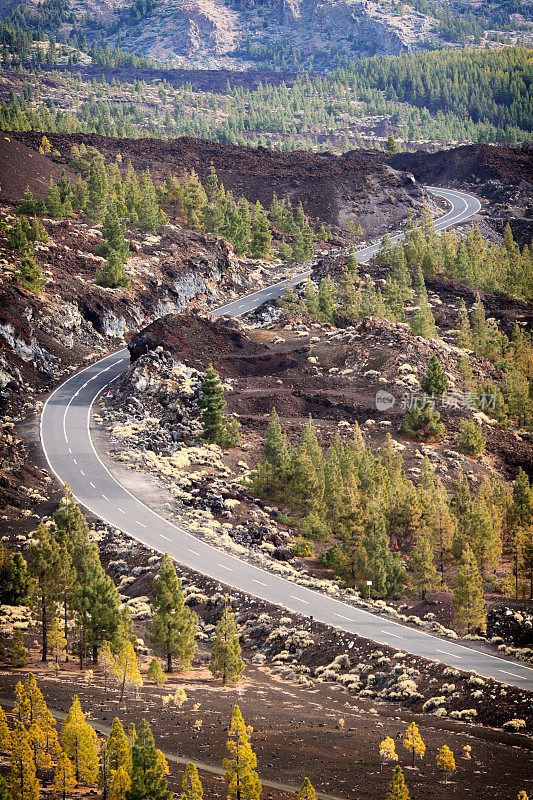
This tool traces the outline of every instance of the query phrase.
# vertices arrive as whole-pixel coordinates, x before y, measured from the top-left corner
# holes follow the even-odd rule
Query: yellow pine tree
[[[67,796],[76,785],[76,779],[74,767],[65,752],[61,752],[58,759],[54,774],[54,780],[53,787],[55,791],[61,798],[61,800],[66,800]]]
[[[24,683],[19,681],[15,688],[15,694],[17,702],[14,708],[14,716],[28,728],[35,722],[39,722],[44,717],[47,712],[47,708],[42,693],[39,689],[34,675],[30,671]]]
[[[203,790],[196,766],[190,762],[186,768],[182,783],[182,788],[180,800],[203,800]]]
[[[384,765],[398,761],[398,756],[395,750],[395,744],[394,740],[390,737],[386,737],[380,744],[379,749],[379,753],[381,765],[381,771]]]
[[[128,774],[131,770],[131,747],[121,722],[117,716],[113,721],[111,729],[106,745],[106,754],[108,766],[111,774],[120,768],[123,767]]]
[[[0,705],[0,751],[5,752],[9,752],[11,748],[11,735],[8,727],[5,713],[2,707]]]
[[[66,753],[74,765],[77,785],[81,782],[92,785],[96,782],[98,774],[98,753],[96,733],[91,726],[87,724],[77,696],[76,695],[66,718],[61,734],[61,742]]]
[[[98,656],[98,662],[102,670],[104,677],[104,689],[107,698],[109,677],[115,672],[116,666],[115,657],[111,649],[109,644],[106,640],[101,647]]]
[[[445,772],[445,782],[447,782],[448,775],[454,771],[456,767],[455,761],[453,753],[447,745],[443,745],[438,752],[436,759],[438,768]]]
[[[13,800],[39,800],[39,783],[36,776],[36,768],[28,734],[23,724],[19,721],[12,734],[10,786]]]
[[[228,784],[228,800],[259,800],[262,788],[256,771],[257,759],[249,743],[249,735],[252,730],[251,726],[246,727],[239,706],[234,706],[227,744],[231,757],[224,759],[223,766],[225,773],[225,778]]]
[[[129,774],[123,767],[119,767],[113,774],[110,782],[108,796],[108,800],[125,800],[127,794],[131,787],[131,779]]]
[[[416,723],[413,720],[408,729],[403,744],[404,748],[411,752],[412,756],[412,765],[414,768],[415,760],[415,756],[419,755],[422,759],[426,749],[421,737]]]
[[[66,649],[67,641],[64,635],[59,619],[56,614],[53,619],[48,634],[48,647],[53,659],[56,676],[58,675],[60,664],[66,660]]]
[[[298,793],[297,800],[316,800],[316,793],[314,788],[309,779],[310,778],[305,777],[301,785]]]
[[[121,690],[120,698],[121,702],[127,688],[132,687],[136,688],[142,685],[142,678],[139,671],[136,653],[131,642],[126,640],[117,656],[114,671]]]
[[[156,756],[157,764],[161,767],[163,775],[169,775],[169,769],[167,761],[163,753],[160,749],[157,749]]]

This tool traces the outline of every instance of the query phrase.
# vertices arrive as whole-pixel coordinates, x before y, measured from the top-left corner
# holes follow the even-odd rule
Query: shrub
[[[460,432],[457,437],[457,446],[460,451],[470,455],[480,455],[485,452],[486,440],[482,433],[481,426],[470,420],[463,420],[460,426]]]
[[[509,720],[503,724],[503,729],[507,731],[516,732],[523,731],[526,727],[526,722],[522,719],[514,718]]]
[[[446,698],[443,696],[437,696],[430,698],[423,704],[422,709],[423,713],[428,713],[443,705],[446,701]]]
[[[312,558],[314,555],[314,548],[313,543],[307,540],[303,536],[299,536],[292,542],[291,549],[294,556],[302,558]]]
[[[434,410],[431,403],[426,399],[419,399],[414,408],[405,415],[401,422],[400,431],[406,435],[416,439],[425,441],[442,439],[445,434],[445,428],[444,424],[440,422],[440,414]]]

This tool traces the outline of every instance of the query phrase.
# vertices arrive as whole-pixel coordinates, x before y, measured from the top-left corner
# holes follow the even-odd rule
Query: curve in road
[[[124,349],[102,359],[70,377],[51,394],[43,407],[40,430],[42,447],[51,470],[61,483],[68,483],[77,501],[88,510],[112,526],[120,529],[159,552],[167,552],[178,562],[225,584],[303,615],[312,615],[315,619],[384,644],[465,670],[477,670],[481,675],[533,690],[533,670],[523,665],[483,653],[400,624],[283,579],[211,546],[159,515],[139,500],[117,481],[98,455],[91,436],[90,423],[92,406],[99,395],[129,365],[129,352]],[[439,230],[466,220],[479,211],[480,202],[472,196],[450,190],[430,189],[451,202],[453,208],[436,222]],[[284,281],[227,304],[216,311],[217,315],[239,316],[282,294],[286,285]],[[380,248],[376,243],[356,253],[359,262],[364,262]],[[310,272],[303,272],[291,279],[294,285],[303,281]]]

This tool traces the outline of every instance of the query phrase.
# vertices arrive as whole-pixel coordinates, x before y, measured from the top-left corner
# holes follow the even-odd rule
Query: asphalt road
[[[533,670],[523,665],[483,653],[389,620],[365,610],[359,609],[271,574],[209,545],[160,516],[140,501],[118,482],[99,457],[91,437],[90,428],[91,409],[97,397],[129,364],[129,352],[123,349],[95,363],[72,376],[52,393],[45,404],[41,415],[41,443],[50,468],[61,483],[68,483],[78,502],[99,518],[160,552],[168,552],[176,561],[223,583],[293,611],[384,644],[465,670],[476,670],[479,674],[533,691]],[[433,190],[451,201],[453,208],[436,223],[439,229],[464,221],[478,212],[480,205],[476,198],[456,191],[437,189]],[[220,307],[215,314],[239,316],[282,294],[285,281]],[[365,262],[378,248],[377,244],[357,252],[358,261]],[[303,281],[308,273],[304,272],[292,278],[293,285]]]

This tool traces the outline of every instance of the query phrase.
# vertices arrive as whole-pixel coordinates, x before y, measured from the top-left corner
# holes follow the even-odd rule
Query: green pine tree
[[[131,786],[126,794],[126,800],[172,800],[172,794],[168,789],[164,765],[155,746],[154,739],[148,722],[143,719],[133,742],[132,749]]]
[[[394,770],[393,777],[389,785],[385,800],[410,800],[408,789],[405,781],[401,767],[397,765]]]
[[[149,629],[149,635],[152,646],[163,653],[167,663],[167,672],[171,673],[175,662],[180,670],[184,671],[190,668],[196,649],[195,641],[197,620],[196,614],[187,607],[181,587],[181,582],[176,573],[175,567],[169,555],[165,554],[162,559],[160,568],[157,576],[153,583],[153,598],[151,603],[153,619]]]
[[[203,410],[202,417],[202,421],[205,439],[210,442],[216,442],[223,436],[225,428],[225,418],[223,409],[226,405],[223,388],[219,377],[212,365],[209,365],[203,382],[201,386],[201,391],[200,406]]]
[[[462,633],[471,629],[485,628],[486,612],[483,595],[482,580],[474,554],[468,544],[464,549],[457,576],[454,594],[454,623],[458,631]]]
[[[234,615],[228,610],[226,601],[223,614],[216,627],[215,636],[211,654],[210,669],[215,678],[221,677],[223,685],[239,683],[245,666],[241,656],[241,649],[237,632]]]
[[[436,355],[432,355],[429,362],[427,371],[422,381],[421,386],[424,392],[430,396],[441,397],[447,390],[449,386],[449,380],[446,374],[442,368]]]

